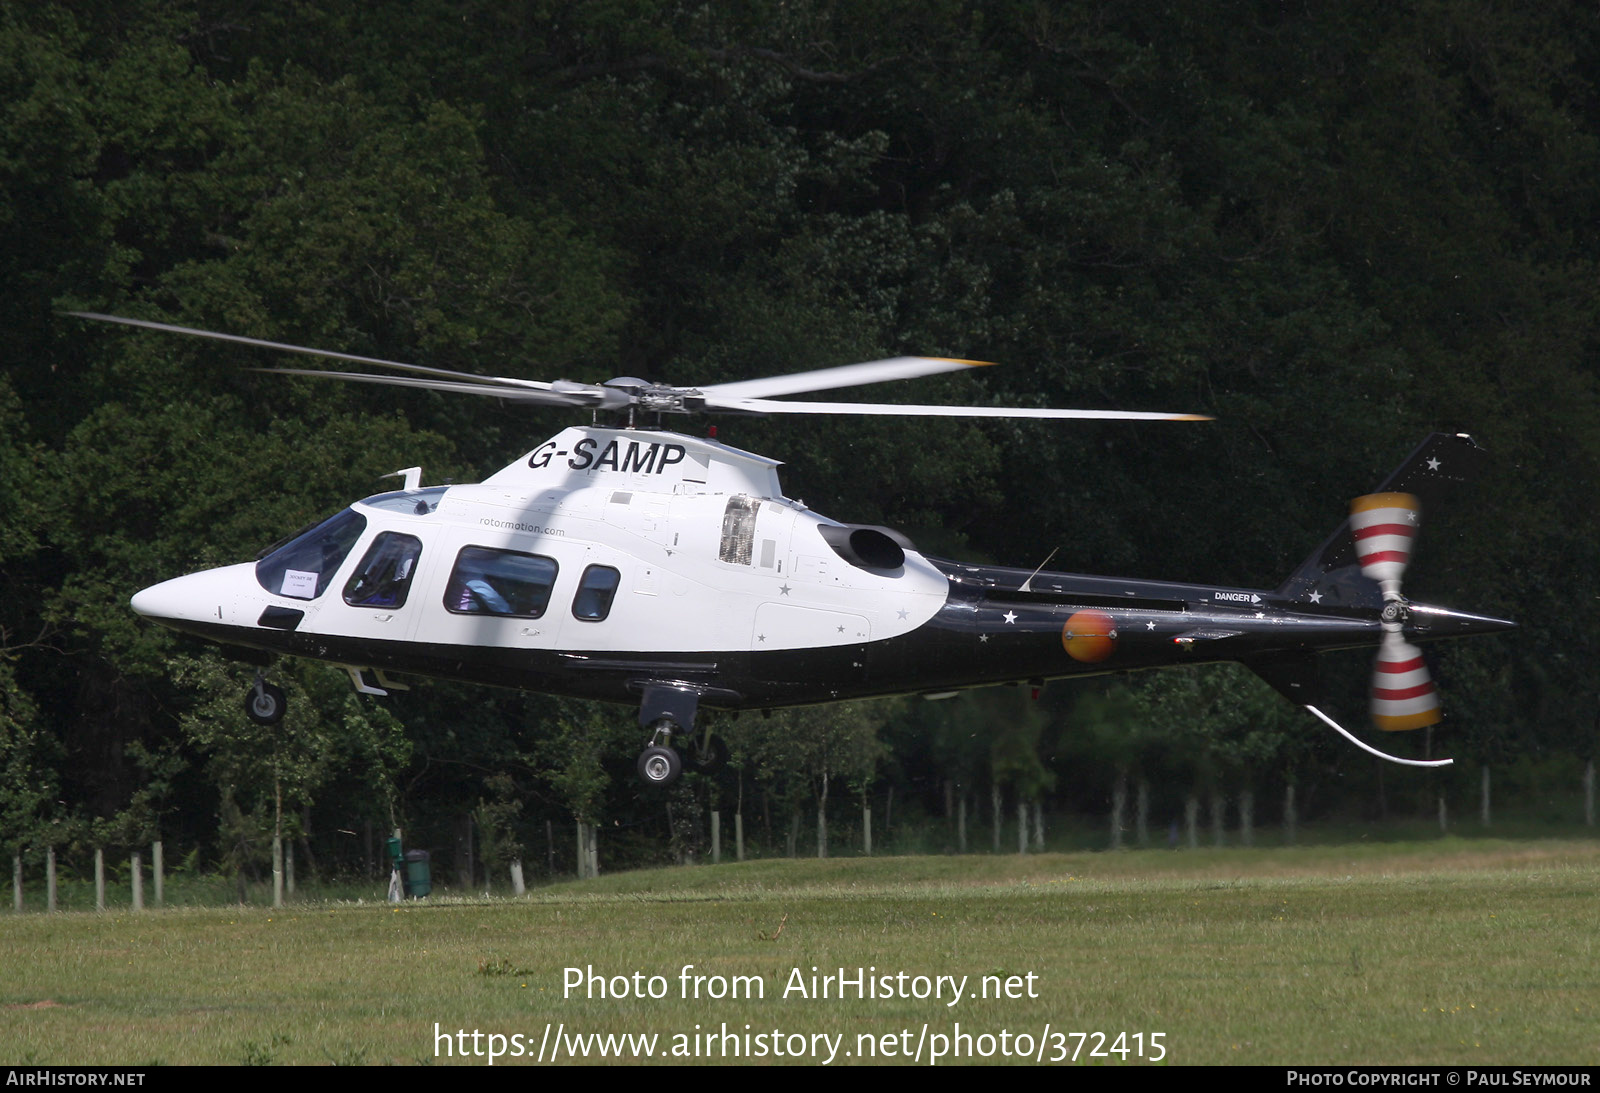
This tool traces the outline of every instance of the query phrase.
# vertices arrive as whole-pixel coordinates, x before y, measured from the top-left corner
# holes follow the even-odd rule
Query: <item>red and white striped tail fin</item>
[[[1399,598],[1400,582],[1411,557],[1412,549],[1420,518],[1420,502],[1416,496],[1408,493],[1375,493],[1356,498],[1350,504],[1350,522],[1355,550],[1363,575],[1378,582],[1386,600]]]
[[[1395,629],[1386,631],[1375,661],[1371,691],[1371,709],[1374,723],[1384,731],[1401,731],[1426,727],[1441,721],[1439,698],[1420,649],[1403,639],[1396,624]]]

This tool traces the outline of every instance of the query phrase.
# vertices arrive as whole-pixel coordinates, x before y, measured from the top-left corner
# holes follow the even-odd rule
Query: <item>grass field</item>
[[[657,1061],[785,1061],[863,1062],[862,1055],[944,1051],[943,1063],[1078,1055],[1078,1062],[1257,1063],[1593,1064],[1600,1059],[1600,843],[1586,841],[1449,841],[1278,849],[775,861],[627,873],[541,889],[522,899],[445,900],[396,908],[379,903],[305,902],[281,912],[256,907],[8,916],[0,928],[0,1063],[413,1063],[486,1062],[494,1032],[504,1065],[528,1061],[559,1038],[565,1063],[579,1034],[657,1034],[655,1044],[611,1042],[627,1058],[642,1047]],[[863,970],[891,994],[965,976],[956,1005],[945,981],[941,998],[804,996],[792,990],[796,968],[809,993],[815,974]],[[566,967],[627,978],[627,995],[655,986],[662,998],[565,996]],[[704,997],[737,978],[756,998]],[[985,975],[991,989],[1021,997],[978,998]]]

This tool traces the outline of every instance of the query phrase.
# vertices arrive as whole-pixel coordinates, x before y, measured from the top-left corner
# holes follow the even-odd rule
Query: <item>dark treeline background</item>
[[[901,848],[987,847],[996,816],[1168,822],[1204,802],[1265,820],[1432,815],[1437,802],[1474,810],[1486,770],[1521,803],[1575,819],[1597,734],[1597,305],[1600,301],[1600,16],[1593,4],[1430,0],[1410,3],[850,2],[86,0],[0,3],[0,837],[13,846],[137,844],[159,836],[210,865],[256,870],[278,803],[316,869],[360,868],[370,825],[444,852],[473,833],[479,864],[527,857],[572,866],[572,820],[601,826],[602,860],[625,865],[702,852],[707,808],[740,809],[765,853],[812,852],[825,822],[843,851],[867,803]],[[641,738],[632,711],[431,682],[386,700],[356,697],[332,666],[280,664],[293,713],[272,732],[245,722],[239,700],[254,672],[136,619],[127,598],[158,579],[237,560],[421,463],[427,483],[484,476],[570,421],[560,413],[253,374],[272,354],[67,319],[77,307],[450,368],[591,382],[622,374],[709,383],[910,353],[987,358],[1004,365],[872,397],[1208,412],[1216,423],[1166,426],[846,420],[724,422],[720,438],[788,461],[786,491],[838,519],[893,524],[936,553],[1076,570],[1273,587],[1426,432],[1471,431],[1493,456],[1488,477],[1425,529],[1408,594],[1522,620],[1516,634],[1435,649],[1451,720],[1426,738],[1385,744],[1467,760],[1447,774],[1380,771],[1244,673],[1221,668],[984,693],[941,704],[907,700],[723,721],[736,761],[722,776],[647,795],[630,774]],[[1327,662],[1335,712],[1364,725],[1365,657]]]

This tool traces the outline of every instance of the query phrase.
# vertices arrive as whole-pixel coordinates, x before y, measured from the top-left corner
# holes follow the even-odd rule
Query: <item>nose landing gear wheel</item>
[[[662,786],[670,785],[678,778],[682,771],[682,761],[676,751],[670,747],[652,745],[644,750],[637,761],[637,770],[640,777],[648,784]]]
[[[248,718],[255,723],[268,726],[281,722],[286,712],[286,697],[283,690],[258,678],[255,685],[247,692],[244,702],[244,710]]]

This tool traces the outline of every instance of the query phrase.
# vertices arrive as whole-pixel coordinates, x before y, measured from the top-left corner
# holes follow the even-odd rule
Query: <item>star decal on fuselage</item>
[[[1005,623],[1010,624],[1014,624],[1017,617],[1015,613],[1008,611],[1003,617]]]

